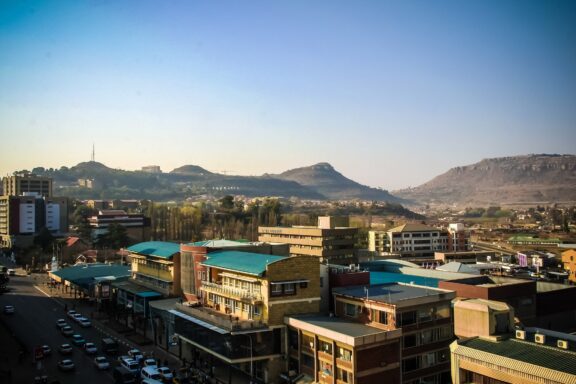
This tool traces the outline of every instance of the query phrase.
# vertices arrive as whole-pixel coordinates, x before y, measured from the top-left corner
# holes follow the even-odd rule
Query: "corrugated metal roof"
[[[245,242],[228,240],[224,239],[214,239],[216,240],[212,240],[200,241],[192,243],[193,246],[198,246],[218,248],[232,247],[245,246],[249,246],[250,244]]]
[[[441,230],[430,226],[428,226],[423,224],[415,223],[408,223],[391,229],[388,231],[393,233],[404,232],[424,232],[439,231]]]
[[[237,251],[221,251],[217,252],[209,253],[206,260],[201,264],[204,265],[232,271],[240,272],[252,275],[261,276],[266,270],[266,266],[276,261],[283,259],[287,257],[274,255]]]
[[[144,242],[136,244],[126,248],[128,251],[142,255],[148,256],[152,256],[166,258],[172,258],[174,254],[180,253],[180,244],[176,243],[165,242],[157,241],[152,241],[150,242]]]
[[[541,345],[516,339],[511,339],[499,341],[491,341],[478,338],[457,341],[458,346],[453,350],[457,354],[511,369],[554,380],[561,383],[576,383],[576,353],[556,348]]]
[[[74,282],[97,277],[108,276],[112,276],[116,278],[121,277],[130,276],[130,267],[117,264],[107,264],[100,263],[96,264],[90,264],[68,267],[54,272],[50,272],[50,274],[58,277],[63,280]]]

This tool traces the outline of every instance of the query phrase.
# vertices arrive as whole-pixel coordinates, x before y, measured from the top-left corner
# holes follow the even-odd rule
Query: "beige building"
[[[358,228],[350,227],[348,217],[318,217],[318,227],[304,226],[282,227],[258,227],[259,236],[258,240],[262,242],[273,243],[285,243],[290,245],[290,256],[315,256],[319,258],[321,262],[328,262],[332,264],[338,264],[347,265],[356,262],[356,252],[355,245],[357,240]]]
[[[503,302],[479,299],[465,299],[454,302],[454,332],[456,336],[462,338],[482,336],[483,337],[506,337],[513,331],[514,319],[514,311],[511,306]]]
[[[284,322],[284,315],[318,312],[320,307],[320,264],[317,257],[305,256],[288,257],[231,250],[208,253],[195,271],[200,281],[198,300],[178,305],[170,312],[174,319],[174,329],[181,344],[181,356],[189,360],[203,354],[205,358],[216,359],[231,369],[242,371],[249,378],[256,378],[262,383],[280,383],[280,373],[286,371],[288,362],[284,359],[286,348],[286,326]]]
[[[44,197],[52,197],[53,186],[53,182],[52,178],[38,176],[30,174],[18,174],[16,175],[4,177],[2,181],[3,189],[3,195],[10,196],[19,196],[31,193],[37,194]]]

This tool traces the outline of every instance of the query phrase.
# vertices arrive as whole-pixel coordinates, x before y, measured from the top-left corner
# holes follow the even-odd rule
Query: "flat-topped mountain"
[[[552,155],[540,154],[486,159],[471,165],[456,167],[415,188],[393,191],[395,195],[419,204],[443,204],[465,206],[512,204],[532,204],[576,202],[576,155]]]

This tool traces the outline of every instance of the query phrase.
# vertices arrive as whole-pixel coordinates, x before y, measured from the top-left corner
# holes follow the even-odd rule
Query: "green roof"
[[[92,279],[97,277],[112,276],[116,278],[130,276],[130,266],[125,266],[118,264],[106,264],[99,263],[95,264],[80,265],[64,268],[54,272],[50,272],[51,275],[57,276],[63,280],[74,282],[81,282],[87,279]]]
[[[218,252],[209,253],[206,260],[202,263],[202,265],[224,269],[258,276],[262,276],[266,269],[267,265],[279,260],[286,258],[287,257],[274,255],[237,251],[220,251]]]
[[[180,244],[176,243],[165,242],[157,241],[153,241],[149,242],[144,242],[136,244],[126,248],[128,251],[142,255],[148,256],[152,256],[171,259],[175,253],[176,254],[180,252]]]
[[[576,374],[576,353],[547,346],[537,344],[516,339],[511,339],[495,342],[478,338],[474,338],[466,341],[458,341],[459,344],[472,349],[508,358],[522,362],[550,369],[555,371],[567,373],[574,375]]]

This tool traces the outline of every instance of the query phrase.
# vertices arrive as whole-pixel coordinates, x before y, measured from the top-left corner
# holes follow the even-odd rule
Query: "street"
[[[3,309],[5,305],[13,305],[15,309],[15,314],[1,314],[1,319],[5,327],[24,348],[25,352],[19,357],[21,346],[6,339],[11,335],[1,332],[3,350],[5,346],[10,346],[10,350],[2,352],[10,359],[16,358],[16,364],[10,364],[12,379],[12,383],[33,383],[36,376],[47,375],[50,382],[58,380],[62,383],[80,383],[91,384],[112,382],[111,370],[105,371],[98,371],[94,365],[93,360],[94,356],[89,356],[79,346],[73,346],[73,351],[71,355],[64,357],[58,351],[58,345],[65,343],[71,343],[71,339],[61,334],[56,325],[56,320],[63,317],[72,327],[75,333],[81,334],[87,342],[93,342],[100,348],[101,340],[103,335],[96,327],[83,328],[66,316],[62,302],[49,296],[50,291],[45,284],[46,279],[38,275],[24,276],[11,276],[9,286],[11,291],[0,295],[0,308]],[[35,347],[45,344],[51,347],[52,353],[37,362],[32,361]],[[64,358],[71,358],[77,368],[71,372],[62,372],[58,370],[57,362]],[[84,313],[88,318],[91,314]]]

